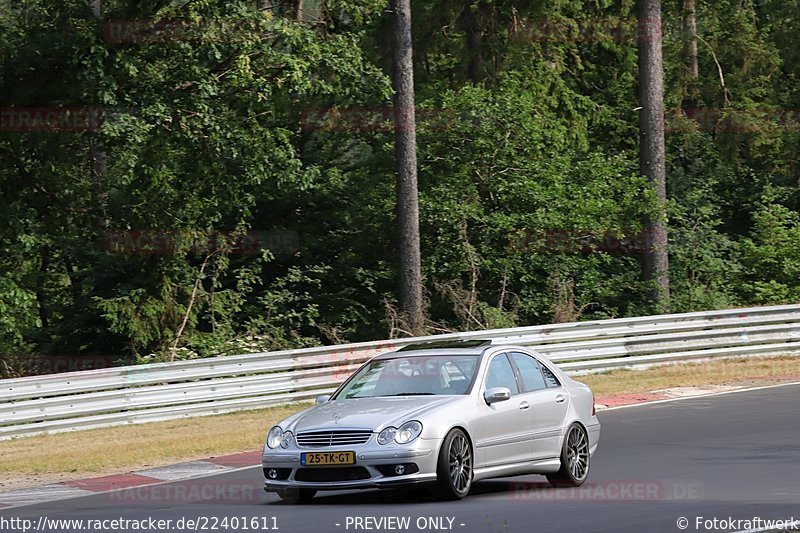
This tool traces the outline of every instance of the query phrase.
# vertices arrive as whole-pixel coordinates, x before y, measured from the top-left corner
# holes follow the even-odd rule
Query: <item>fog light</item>
[[[271,479],[277,479],[278,475],[278,471],[275,469],[270,469],[268,472],[268,477]]]
[[[405,466],[401,464],[402,465],[396,465],[395,468],[395,474],[399,475],[403,475],[405,472]]]

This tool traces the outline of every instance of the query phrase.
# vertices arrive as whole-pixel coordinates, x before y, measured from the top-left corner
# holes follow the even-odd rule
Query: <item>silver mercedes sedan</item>
[[[572,380],[546,358],[530,349],[478,340],[413,344],[396,351],[378,356],[363,365],[330,396],[318,397],[316,405],[289,417],[270,429],[263,449],[262,460],[266,489],[293,503],[311,500],[317,491],[392,487],[430,482],[443,500],[465,498],[475,480],[529,474],[543,474],[554,485],[580,486],[587,479],[591,459],[599,442],[600,424],[595,414],[593,394],[587,386]]]

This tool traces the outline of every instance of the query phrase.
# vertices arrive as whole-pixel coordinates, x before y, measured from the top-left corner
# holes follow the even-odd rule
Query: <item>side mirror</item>
[[[509,388],[505,387],[494,387],[489,389],[484,392],[484,398],[487,404],[489,405],[500,402],[509,400],[511,397],[511,392]]]
[[[315,404],[320,404],[328,402],[330,399],[330,395],[320,395],[315,398]]]

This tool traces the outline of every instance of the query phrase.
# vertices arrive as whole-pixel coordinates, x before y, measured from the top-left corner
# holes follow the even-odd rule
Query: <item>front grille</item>
[[[371,430],[338,430],[334,431],[326,430],[324,431],[314,431],[298,433],[296,436],[297,445],[305,447],[319,447],[342,446],[359,445],[364,444],[368,441],[372,434]]]
[[[323,482],[352,481],[357,480],[370,479],[370,473],[363,467],[342,467],[326,468],[316,467],[314,468],[301,468],[296,471],[295,478],[296,481]]]

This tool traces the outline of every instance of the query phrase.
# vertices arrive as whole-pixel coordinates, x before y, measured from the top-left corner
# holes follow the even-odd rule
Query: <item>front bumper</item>
[[[284,450],[265,449],[262,455],[262,464],[265,474],[272,469],[284,472],[290,471],[285,479],[271,479],[267,477],[265,481],[265,490],[271,492],[291,488],[299,488],[319,490],[338,490],[380,488],[388,488],[402,485],[435,482],[439,448],[442,440],[417,439],[409,448],[398,445],[380,446],[376,444],[346,447],[324,448],[296,448]],[[350,466],[306,467],[300,464],[301,453],[316,451],[332,452],[343,451],[355,451],[356,463]],[[399,464],[408,465],[412,464],[416,466],[417,472],[401,475],[381,473],[381,466],[386,473],[386,468]],[[318,480],[301,479],[305,477],[319,477],[320,472],[334,479]],[[359,479],[347,479],[357,472]]]

